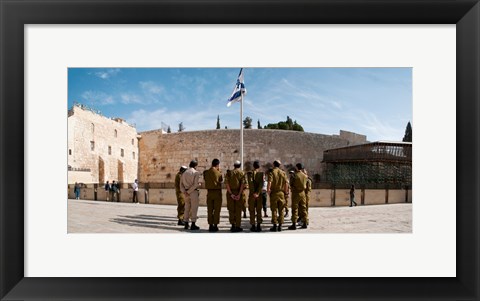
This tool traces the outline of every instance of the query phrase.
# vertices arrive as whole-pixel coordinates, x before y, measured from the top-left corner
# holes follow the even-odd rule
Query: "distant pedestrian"
[[[220,214],[222,203],[222,193],[221,193],[223,178],[222,174],[220,171],[220,162],[217,158],[212,161],[212,165],[210,169],[204,171],[203,175],[204,177],[205,188],[207,189],[207,218],[209,226],[209,232],[217,232],[220,219]]]
[[[350,206],[348,207],[352,207],[353,203],[356,207],[357,205],[357,203],[355,201],[355,187],[352,183],[350,190]]]
[[[184,228],[192,230],[199,230],[199,226],[196,226],[197,216],[199,204],[199,177],[200,173],[196,169],[198,163],[196,160],[192,160],[189,165],[189,169],[182,174],[180,187],[185,197],[185,207],[184,220],[185,224]],[[192,222],[190,229],[189,227],[189,223],[190,219]]]
[[[183,221],[184,217],[185,205],[185,198],[180,188],[181,177],[183,173],[187,170],[187,166],[181,166],[178,173],[176,174],[175,181],[175,187],[177,202],[177,215],[178,221],[177,225],[185,226],[185,222]]]
[[[111,196],[112,202],[116,202],[120,201],[118,199],[118,188],[117,184],[115,180],[112,181],[111,190]]]
[[[77,199],[79,199],[80,191],[80,183],[79,185],[76,181],[74,185],[74,189],[75,199],[79,200]]]
[[[132,202],[134,203],[138,203],[138,191],[139,187],[138,185],[138,181],[136,178],[133,184],[132,183],[133,193]]]
[[[110,185],[109,181],[107,181],[104,187],[105,192],[106,196],[106,200],[107,202],[109,201],[109,197],[111,188],[111,183]]]

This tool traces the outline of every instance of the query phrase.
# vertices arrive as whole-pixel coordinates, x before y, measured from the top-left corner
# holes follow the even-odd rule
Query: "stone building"
[[[168,133],[161,129],[137,133],[136,128],[119,118],[110,119],[82,105],[74,105],[68,113],[68,183],[102,184],[106,181],[116,180],[122,183],[132,183],[136,178],[142,183],[173,183],[175,175],[181,165],[187,165],[193,158],[199,162],[198,171],[209,168],[214,157],[220,159],[222,170],[233,169],[233,162],[240,159],[240,130],[211,130]],[[323,152],[329,149],[366,143],[366,136],[341,130],[339,135],[327,135],[293,131],[258,129],[244,129],[244,170],[250,170],[254,160],[260,160],[264,171],[270,168],[275,159],[281,160],[285,169],[292,169],[297,162],[302,162],[311,176],[320,177],[322,173]]]
[[[139,156],[138,137],[136,128],[119,118],[107,118],[97,113],[83,105],[74,105],[68,112],[68,147],[67,151],[68,161],[68,183],[103,183],[108,180],[110,181],[114,180],[129,183],[133,182],[137,177]]]
[[[194,131],[164,134],[159,130],[142,132],[139,142],[140,153],[139,166],[139,181],[146,183],[157,183],[172,182],[180,166],[187,165],[192,159],[196,159],[199,163],[197,170],[202,171],[210,167],[213,158],[219,158],[222,170],[233,169],[233,162],[240,159],[240,151],[239,147],[240,135],[240,130],[223,130],[216,130]],[[322,171],[323,152],[329,149],[364,143],[367,141],[365,136],[341,130],[340,135],[326,135],[294,131],[259,129],[244,130],[244,170],[250,170],[254,160],[260,160],[263,170],[267,170],[277,158],[281,160],[285,169],[292,169],[297,162],[302,162],[311,175],[316,177],[318,182]]]

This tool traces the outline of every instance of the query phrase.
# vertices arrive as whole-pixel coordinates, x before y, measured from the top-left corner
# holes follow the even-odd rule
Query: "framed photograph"
[[[410,2],[372,1],[272,1],[268,2],[150,1],[9,1],[1,0],[1,125],[0,146],[1,259],[0,300],[60,299],[195,300],[199,299],[254,300],[284,299],[289,300],[316,299],[323,300],[416,299],[479,300],[479,264],[478,236],[479,200],[478,195],[479,63],[480,7],[478,1]],[[136,234],[67,234],[65,192],[67,173],[64,147],[67,135],[67,108],[66,93],[68,68],[125,68],[294,67],[412,67],[414,136],[419,138],[413,150],[413,182],[415,198],[413,209],[413,229],[400,234],[377,235],[269,235],[268,240],[243,236],[224,235],[220,240],[212,236]]]

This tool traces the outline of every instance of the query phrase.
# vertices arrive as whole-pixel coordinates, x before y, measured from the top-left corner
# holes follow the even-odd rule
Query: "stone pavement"
[[[197,224],[201,229],[197,231],[184,230],[182,226],[177,226],[176,206],[168,205],[158,205],[123,203],[115,203],[99,201],[76,200],[68,199],[68,233],[201,233],[209,233],[205,207],[199,207]],[[310,207],[309,212],[309,229],[286,230],[291,225],[290,216],[286,218],[282,233],[412,233],[412,203],[400,204],[376,205],[349,207]],[[210,234],[229,233],[228,212],[226,207],[222,207],[219,229],[219,232]],[[267,209],[268,218],[264,218],[263,229],[261,233],[273,235],[278,234],[267,230],[272,226],[270,209]],[[243,233],[251,234],[247,209],[247,218],[242,219]]]

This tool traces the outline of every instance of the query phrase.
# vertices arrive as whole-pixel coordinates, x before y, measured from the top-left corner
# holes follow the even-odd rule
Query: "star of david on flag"
[[[241,101],[242,95],[245,95],[247,91],[245,87],[244,80],[243,68],[242,67],[238,76],[237,81],[231,96],[228,100],[227,107],[229,107],[234,103],[240,101]]]

